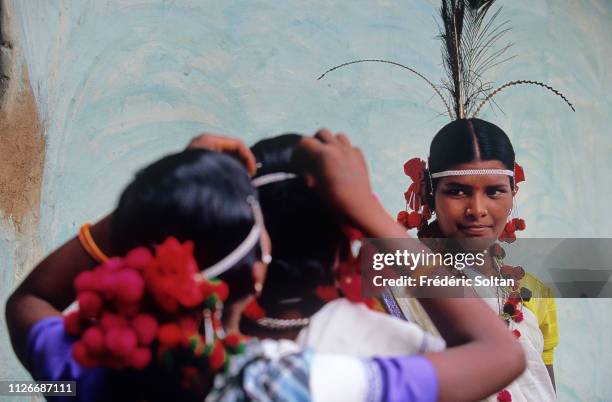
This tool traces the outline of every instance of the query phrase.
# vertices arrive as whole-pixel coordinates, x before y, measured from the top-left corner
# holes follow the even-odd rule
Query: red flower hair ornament
[[[413,158],[404,163],[404,173],[411,178],[412,182],[404,194],[406,205],[406,210],[398,212],[397,221],[408,229],[418,228],[420,230],[424,229],[432,215],[431,211],[424,201],[425,199],[426,184],[425,180],[427,176],[426,162],[418,158]]]
[[[245,239],[230,253],[211,266],[200,270],[194,257],[194,244],[190,241],[181,242],[170,236],[152,252],[144,247],[133,249],[124,258],[112,258],[92,270],[83,272],[76,277],[74,283],[77,294],[77,309],[64,317],[64,325],[67,333],[78,338],[73,347],[73,356],[78,363],[85,367],[104,366],[119,370],[129,368],[141,370],[154,360],[173,367],[178,358],[185,377],[183,383],[194,385],[191,367],[197,367],[214,372],[229,367],[229,354],[240,353],[244,347],[241,335],[233,333],[225,335],[221,322],[221,310],[229,292],[228,285],[215,278],[233,267],[259,243],[261,248],[261,234],[263,230],[263,217],[257,200],[250,195],[246,200],[252,210],[255,222]],[[269,261],[270,256],[262,250],[262,261]]]
[[[229,297],[226,283],[216,279],[205,279],[200,275],[197,263],[193,255],[193,243],[189,241],[182,243],[172,236],[154,248],[154,253],[143,247],[136,248],[122,258],[113,258],[92,270],[83,272],[77,276],[74,283],[77,294],[78,308],[64,317],[64,325],[67,333],[79,339],[74,343],[72,352],[76,362],[85,367],[103,366],[118,370],[129,368],[142,370],[154,360],[162,362],[172,361],[176,349],[191,350],[191,356],[186,363],[202,367],[203,361],[213,373],[228,365],[228,353],[238,353],[243,349],[242,336],[232,333],[222,338],[218,336],[216,330],[220,328],[220,305]],[[201,315],[202,308],[211,313],[213,331],[204,335],[198,329],[204,325]]]

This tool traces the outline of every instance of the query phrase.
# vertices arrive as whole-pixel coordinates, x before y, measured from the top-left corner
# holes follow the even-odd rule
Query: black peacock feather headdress
[[[493,97],[509,87],[519,85],[535,85],[546,89],[563,99],[574,112],[574,107],[563,94],[547,84],[532,80],[514,80],[497,87],[485,78],[488,70],[512,58],[505,55],[512,44],[508,43],[500,47],[495,46],[509,30],[508,21],[498,22],[501,7],[489,16],[488,12],[496,0],[442,0],[440,15],[442,22],[439,37],[442,41],[442,51],[445,74],[441,85],[436,85],[428,78],[411,67],[392,61],[377,59],[364,59],[351,61],[328,69],[317,80],[324,78],[328,73],[349,65],[371,62],[391,64],[408,70],[428,83],[442,101],[451,120],[476,117],[486,103],[492,101]],[[442,95],[445,91],[447,96]]]

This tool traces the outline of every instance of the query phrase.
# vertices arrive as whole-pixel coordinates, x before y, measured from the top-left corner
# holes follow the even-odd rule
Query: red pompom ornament
[[[140,314],[133,318],[131,323],[140,344],[145,345],[150,345],[155,338],[157,332],[158,326],[157,320],[151,315],[147,314]]]
[[[139,247],[132,250],[128,253],[124,259],[125,265],[129,267],[134,269],[141,270],[150,263],[153,258],[153,256],[149,249],[143,247]]]
[[[139,273],[131,269],[126,269],[116,274],[114,281],[116,299],[122,303],[135,303],[141,300],[144,293],[144,281]]]
[[[396,219],[398,223],[407,228],[408,228],[408,221],[409,213],[406,211],[400,211],[397,216]]]
[[[203,295],[198,285],[194,283],[186,281],[182,285],[181,291],[177,295],[177,299],[180,305],[188,309],[196,307],[204,301]]]
[[[106,271],[112,272],[117,271],[123,268],[124,264],[122,258],[116,257],[108,259],[104,262],[100,268]]]
[[[513,320],[518,323],[522,322],[524,318],[524,316],[523,312],[519,310],[514,313]]]
[[[80,315],[78,311],[73,311],[64,316],[64,329],[69,335],[76,336],[81,334],[83,330],[83,326],[81,320]]]
[[[328,302],[336,299],[340,297],[338,291],[336,287],[332,285],[320,285],[315,288],[315,293],[319,299],[325,302]]]
[[[515,218],[512,220],[514,227],[515,225],[516,230],[521,231],[525,230],[526,228],[526,224],[524,219],[520,218]]]
[[[138,302],[121,302],[117,303],[117,312],[122,315],[126,317],[132,317],[136,315],[140,312],[140,302],[136,301]]]
[[[422,219],[421,214],[415,211],[409,213],[408,220],[407,219],[408,227],[411,228],[416,228],[420,226],[422,221]]]
[[[507,301],[507,303],[511,304],[516,307],[521,301],[521,298],[519,294],[515,293],[511,294]]]
[[[77,292],[98,290],[98,282],[96,273],[92,271],[84,271],[78,275],[75,279],[74,285]]]
[[[516,236],[514,232],[510,233],[503,230],[499,238],[499,240],[509,243],[513,243],[516,239]]]
[[[152,358],[152,354],[150,349],[146,348],[136,348],[129,357],[129,365],[137,370],[141,370],[145,368],[151,362]]]
[[[178,346],[181,342],[183,337],[182,332],[178,324],[172,323],[168,323],[160,326],[157,335],[157,337],[161,345],[171,348]]]
[[[97,318],[101,311],[102,305],[102,300],[100,296],[96,293],[92,291],[83,291],[78,293],[77,298],[78,303],[79,307],[79,313],[82,318],[86,319],[90,319]]]
[[[216,340],[214,344],[210,353],[209,360],[210,367],[213,372],[219,371],[223,366],[225,362],[226,357],[226,353],[225,349],[220,341]]]
[[[91,356],[88,352],[86,346],[80,341],[76,341],[72,346],[72,354],[76,362],[80,365],[85,368],[92,368],[98,366],[98,361]]]
[[[516,338],[520,338],[521,334],[521,333],[518,329],[514,329],[512,332],[513,334]]]
[[[130,367],[140,371],[148,366],[154,357],[163,364],[176,365],[206,356],[212,369],[216,371],[230,364],[226,348],[233,353],[239,352],[244,345],[239,334],[229,334],[223,342],[217,339],[207,347],[205,340],[198,332],[199,322],[195,317],[201,317],[202,308],[210,308],[213,327],[215,334],[223,330],[217,309],[220,302],[227,299],[229,292],[227,284],[219,280],[201,280],[198,267],[193,254],[193,242],[182,243],[170,236],[160,245],[155,248],[155,255],[143,247],[131,250],[125,258],[113,258],[92,270],[80,273],[74,281],[77,292],[78,310],[64,316],[65,333],[80,337],[73,346],[72,352],[76,361],[84,367],[102,366],[117,370]],[[185,355],[185,349],[191,346],[191,355]],[[177,354],[172,349],[179,347]]]
[[[237,348],[240,344],[242,340],[242,339],[241,335],[235,332],[232,332],[227,335],[223,340],[223,342],[226,347],[233,348]]]
[[[404,173],[411,178],[413,182],[409,186],[404,195],[406,202],[406,208],[412,210],[412,212],[402,211],[397,215],[397,221],[409,230],[415,228],[422,229],[427,225],[427,221],[431,218],[431,211],[427,206],[423,204],[425,188],[426,162],[418,158],[412,158],[404,164]]]
[[[243,312],[243,315],[247,318],[252,321],[255,321],[264,317],[265,317],[265,312],[258,303],[256,299],[253,299],[246,307]]]
[[[82,336],[81,341],[85,346],[90,354],[99,356],[99,355],[103,354],[106,349],[105,346],[105,337],[104,333],[100,327],[96,326],[92,326],[85,330]]]
[[[101,317],[100,322],[101,327],[106,331],[107,331],[113,328],[117,328],[124,327],[128,326],[128,320],[124,317],[120,315],[109,312],[104,312]]]
[[[111,328],[105,335],[105,345],[108,350],[116,356],[123,358],[127,358],[137,348],[137,337],[134,331],[130,328]]]
[[[221,302],[225,302],[226,301],[228,296],[229,296],[229,289],[226,283],[220,280],[211,280],[211,284],[213,285],[213,290],[217,295],[217,296]]]
[[[497,401],[500,402],[512,402],[512,398],[510,393],[509,391],[504,389],[497,394]]]

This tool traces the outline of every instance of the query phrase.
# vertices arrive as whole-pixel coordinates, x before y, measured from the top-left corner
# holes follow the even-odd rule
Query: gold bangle
[[[86,222],[81,227],[79,231],[78,237],[81,244],[84,249],[93,259],[99,263],[103,263],[107,261],[109,257],[105,255],[97,245],[94,240],[91,234],[90,229],[90,223]]]

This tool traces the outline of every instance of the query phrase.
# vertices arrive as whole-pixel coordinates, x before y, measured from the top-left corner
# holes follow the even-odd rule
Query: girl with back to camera
[[[429,334],[414,323],[387,315],[376,300],[362,297],[358,260],[353,254],[356,244],[350,244],[354,229],[342,225],[325,206],[324,201],[315,191],[307,186],[303,170],[291,157],[303,136],[296,134],[285,134],[259,141],[251,147],[258,167],[252,182],[257,189],[267,229],[274,247],[262,294],[246,309],[243,324],[245,333],[260,337],[295,339],[298,344],[319,352],[347,354],[362,357],[420,354],[444,349],[444,343],[440,338]]]

